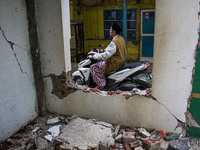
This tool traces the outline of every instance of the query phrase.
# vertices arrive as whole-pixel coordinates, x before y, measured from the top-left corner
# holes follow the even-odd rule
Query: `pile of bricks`
[[[163,137],[160,137],[158,132],[154,131],[151,132],[151,134],[148,132],[143,128],[136,128],[132,129],[128,128],[120,128],[119,124],[118,126],[116,126],[116,127],[113,135],[115,139],[115,145],[114,145],[109,149],[118,150],[143,150],[156,149],[157,146],[158,148],[162,140],[163,142]],[[163,132],[162,130],[161,134]]]

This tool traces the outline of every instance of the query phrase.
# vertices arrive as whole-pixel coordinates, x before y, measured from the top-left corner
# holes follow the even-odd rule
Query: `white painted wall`
[[[198,37],[198,20],[199,4],[199,0],[157,0],[156,3],[155,43],[154,54],[153,87],[153,95],[161,102],[179,119],[184,122],[186,121],[185,113],[187,108],[187,100],[191,94],[192,86],[191,82],[192,78],[192,72],[195,64],[195,50],[197,45]]]
[[[33,119],[38,115],[37,110],[36,90],[35,89],[33,73],[30,51],[29,43],[28,28],[28,23],[27,19],[25,1],[23,0],[19,0],[15,1],[11,0],[1,0],[0,5],[0,15],[1,13],[0,21],[0,25],[5,34],[6,38],[16,44],[13,45],[14,53],[11,48],[11,47],[4,37],[0,30],[0,90],[0,141],[6,139],[29,121]],[[15,52],[22,69],[22,72],[15,57]]]
[[[69,1],[67,0],[36,0],[36,10],[38,26],[39,42],[41,50],[42,68],[43,74],[47,75],[51,73],[59,74],[63,71],[68,71],[71,69],[70,48],[70,37],[69,8]],[[64,17],[66,19],[61,19]],[[62,11],[64,12],[62,15]]]
[[[67,71],[71,70],[71,66],[70,45],[70,40],[71,36],[70,31],[70,22],[69,5],[69,1],[67,0],[36,0],[35,2],[36,6],[36,10],[38,26],[39,42],[40,47],[41,49],[41,53],[42,71],[43,75],[48,75],[52,73],[59,74],[63,71]],[[50,78],[44,78],[47,103],[48,107],[51,103],[51,100],[56,101],[58,100],[55,96],[51,94],[52,88],[52,84]]]
[[[187,103],[187,98],[189,97],[191,89],[192,69],[194,66],[194,52],[197,41],[197,31],[198,19],[197,15],[199,6],[197,0],[157,0],[156,5],[156,19],[154,67],[153,88],[153,95],[168,108],[173,114],[173,115],[163,106],[157,102],[149,98],[139,96],[135,96],[127,100],[121,95],[110,97],[104,97],[97,95],[80,91],[71,94],[63,100],[57,98],[55,95],[51,94],[52,88],[52,84],[50,78],[45,78],[45,83],[47,103],[49,111],[67,115],[71,115],[75,113],[81,117],[87,117],[100,119],[108,122],[131,126],[137,126],[151,128],[155,128],[159,130],[173,131],[177,124],[177,120],[172,116],[174,115],[180,120],[185,121],[185,114]],[[64,54],[69,56],[69,51],[64,53],[62,26],[61,1],[53,0],[37,0],[38,26],[41,51],[42,51],[43,74],[46,75],[53,73],[58,75],[66,69],[65,65]],[[67,38],[65,39],[69,45],[69,36],[63,36]],[[68,1],[63,0],[68,6]],[[65,30],[69,30],[68,26]]]

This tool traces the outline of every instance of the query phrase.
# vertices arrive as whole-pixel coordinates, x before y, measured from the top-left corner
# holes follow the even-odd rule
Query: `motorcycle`
[[[143,61],[145,62],[140,62],[130,63],[125,65],[120,68],[114,73],[110,75],[106,76],[106,86],[104,87],[105,91],[114,91],[119,90],[126,91],[130,91],[134,88],[137,88],[143,90],[147,88],[151,88],[152,82],[151,83],[152,75],[152,63],[147,61]],[[90,66],[93,64],[98,62],[97,60],[85,58],[78,65],[78,70],[73,73],[72,75],[73,81],[80,85],[86,85],[90,87],[94,88],[96,85],[93,80],[90,70]],[[96,53],[100,53],[100,49],[93,49],[93,50],[89,52],[87,56],[89,55],[93,55]]]

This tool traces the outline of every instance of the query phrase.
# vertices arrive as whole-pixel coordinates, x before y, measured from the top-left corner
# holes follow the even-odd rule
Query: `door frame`
[[[140,30],[141,28],[140,33],[140,49],[139,47],[140,51],[140,56],[139,60],[142,61],[147,61],[148,60],[153,62],[153,57],[142,57],[142,37],[143,35],[148,36],[154,36],[154,34],[142,34],[143,32],[143,15],[142,17],[144,11],[145,12],[153,12],[151,11],[155,12],[155,9],[142,9],[141,12],[140,16],[141,14],[141,21]]]

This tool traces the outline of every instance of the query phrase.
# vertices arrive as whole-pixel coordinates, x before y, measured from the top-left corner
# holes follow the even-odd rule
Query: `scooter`
[[[108,76],[106,76],[106,86],[104,87],[105,91],[115,91],[117,90],[130,91],[134,88],[138,88],[142,90],[146,89],[147,88],[151,88],[151,79],[152,71],[148,69],[152,66],[151,62],[146,61],[144,62],[140,62],[132,63],[125,65],[120,68],[114,73]],[[96,86],[96,85],[93,80],[90,70],[90,66],[93,64],[98,62],[97,60],[85,58],[85,59],[81,61],[78,65],[78,70],[73,73],[72,75],[73,81],[80,85],[86,85],[92,88]],[[96,53],[100,53],[100,49],[94,49],[87,54],[89,55],[93,55]]]

